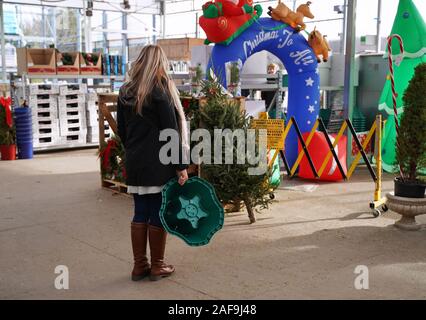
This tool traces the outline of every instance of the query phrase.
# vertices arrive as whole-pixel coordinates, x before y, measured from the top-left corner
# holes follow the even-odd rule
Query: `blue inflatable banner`
[[[226,70],[225,63],[233,61],[241,61],[241,66],[252,55],[261,51],[265,50],[277,56],[283,63],[288,73],[288,108],[287,119],[295,117],[302,133],[310,131],[319,114],[320,102],[319,83],[320,83],[317,59],[312,49],[302,34],[295,32],[293,28],[270,18],[260,18],[228,45],[216,44],[213,49],[209,65],[207,70],[212,69],[226,89]],[[287,138],[285,146],[286,155],[290,166],[295,162],[298,152],[298,145],[296,131],[292,128]]]

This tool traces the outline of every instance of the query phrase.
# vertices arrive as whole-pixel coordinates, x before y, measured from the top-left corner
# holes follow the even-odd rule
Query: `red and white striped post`
[[[399,144],[398,140],[399,132],[398,113],[397,106],[397,100],[398,94],[395,89],[394,70],[393,64],[392,45],[392,41],[395,37],[398,41],[400,46],[401,56],[401,62],[404,54],[404,45],[401,36],[397,34],[394,34],[389,36],[387,40],[388,54],[388,58],[390,73],[391,86],[392,90],[392,95],[394,114],[394,118],[396,130],[396,138],[397,136],[396,143],[398,148]],[[403,173],[400,166],[399,167],[402,180],[404,178]]]

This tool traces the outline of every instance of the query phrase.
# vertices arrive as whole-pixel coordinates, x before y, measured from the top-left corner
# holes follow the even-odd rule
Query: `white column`
[[[2,72],[2,77],[3,81],[7,81],[6,62],[6,55],[5,36],[4,25],[4,21],[3,16],[4,18],[3,7],[3,0],[0,0],[0,27],[1,47],[1,52]]]
[[[346,44],[345,65],[344,88],[344,119],[348,119],[352,120],[353,110],[355,99],[355,87],[354,82],[355,78],[355,60],[356,18],[356,14],[357,0],[348,0],[347,20],[346,29]],[[348,154],[347,161],[349,165],[352,161],[351,155],[352,147],[351,149],[352,141],[351,137],[348,133],[347,156]]]
[[[376,52],[379,53],[381,49],[381,39],[380,35],[381,31],[381,24],[382,0],[378,0],[377,19],[377,30],[376,35],[377,33],[376,46]]]
[[[91,17],[86,14],[87,3],[88,2],[84,1],[84,24],[85,44],[85,51],[88,52],[92,52],[92,45],[91,28],[92,30],[91,21]]]
[[[166,1],[164,0],[162,2],[162,20],[162,38],[164,39],[166,36]]]

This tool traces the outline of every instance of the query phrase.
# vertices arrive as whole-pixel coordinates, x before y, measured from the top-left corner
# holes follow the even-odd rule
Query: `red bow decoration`
[[[11,103],[11,98],[9,97],[5,99],[4,97],[0,97],[0,104],[5,108],[6,118],[6,124],[11,128],[13,124],[11,108],[10,109]]]
[[[182,104],[183,104],[183,108],[186,109],[188,109],[190,106],[190,100],[188,99],[183,99]]]
[[[110,167],[110,157],[112,150],[116,149],[117,145],[115,140],[109,140],[106,147],[105,148],[99,155],[103,160],[102,165],[104,169],[106,169]]]

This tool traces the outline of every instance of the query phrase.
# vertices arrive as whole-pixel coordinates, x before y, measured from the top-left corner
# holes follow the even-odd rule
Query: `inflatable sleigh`
[[[222,1],[208,2],[203,5],[203,16],[200,17],[199,22],[200,25],[205,32],[207,37],[205,44],[215,43],[219,44],[228,45],[259,18],[262,13],[262,8],[259,4],[252,7],[252,0],[241,0],[240,3],[243,3],[243,6],[237,8],[241,9],[241,14],[237,14],[233,12],[227,12],[226,1]]]

